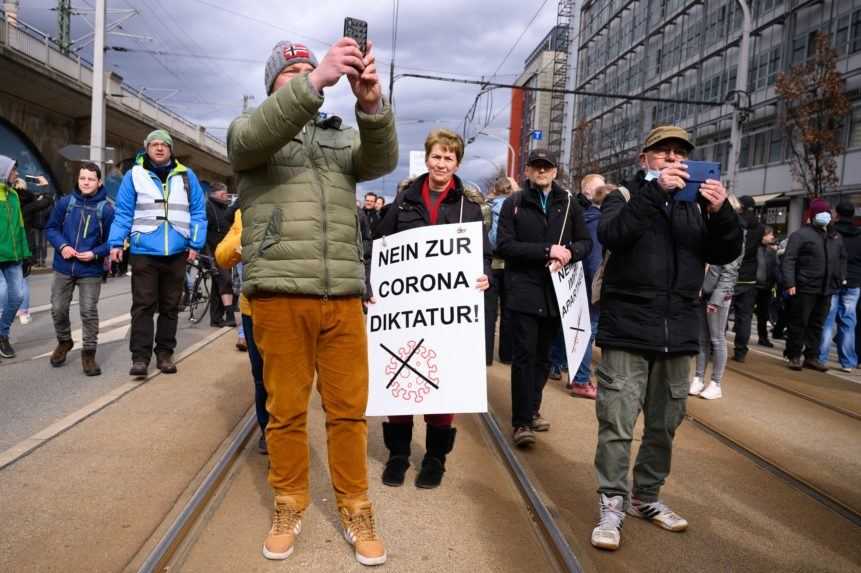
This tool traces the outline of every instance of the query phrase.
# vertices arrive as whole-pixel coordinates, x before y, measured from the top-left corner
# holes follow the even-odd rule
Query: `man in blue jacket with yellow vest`
[[[153,317],[157,310],[159,315],[155,338],[155,351],[158,370],[169,375],[177,371],[172,356],[175,348],[179,306],[185,280],[185,261],[194,261],[205,242],[207,225],[204,193],[194,172],[173,158],[173,144],[171,136],[165,130],[154,130],[145,139],[145,152],[138,155],[135,166],[126,173],[118,191],[114,218],[109,238],[112,260],[119,262],[122,257],[124,240],[129,239],[132,271],[132,295],[130,349],[132,356],[131,376],[146,377],[153,350]]]

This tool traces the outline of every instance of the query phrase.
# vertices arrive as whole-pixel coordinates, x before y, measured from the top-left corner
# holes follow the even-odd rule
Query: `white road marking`
[[[124,322],[128,322],[132,319],[130,313],[126,313],[106,320],[99,323],[99,337],[98,342],[101,344],[122,340],[126,335],[130,327],[130,323],[112,330],[107,328]],[[77,328],[72,333],[72,338],[75,345],[73,350],[80,350],[82,341],[82,328]],[[53,352],[48,352],[34,357],[30,360],[38,360],[50,356]]]
[[[161,374],[159,370],[155,369],[144,380],[128,382],[102,396],[75,412],[59,420],[53,424],[0,453],[0,471],[37,448],[118,400],[130,392],[140,387],[153,378]],[[177,364],[223,335],[234,330],[230,327],[223,327],[179,353],[174,357]]]

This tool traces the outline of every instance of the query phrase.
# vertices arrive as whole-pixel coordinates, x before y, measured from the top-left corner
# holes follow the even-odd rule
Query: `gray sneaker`
[[[528,447],[535,443],[535,436],[532,429],[526,426],[522,426],[514,429],[513,438],[514,445],[518,447]]]
[[[621,530],[625,519],[624,506],[624,500],[623,496],[608,497],[604,494],[600,494],[600,518],[597,526],[593,529],[591,537],[591,543],[594,547],[611,550],[616,550],[620,544]]]
[[[632,516],[648,520],[669,531],[678,532],[684,531],[688,526],[688,522],[673,511],[661,501],[657,501],[649,503],[644,503],[636,499],[632,499],[629,507],[627,513]]]

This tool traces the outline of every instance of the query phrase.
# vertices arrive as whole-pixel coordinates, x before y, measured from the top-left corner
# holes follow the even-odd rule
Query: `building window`
[[[782,157],[782,152],[783,132],[781,128],[775,128],[770,131],[769,155],[768,162],[771,163],[777,163],[781,161]]]
[[[851,52],[853,53],[861,51],[861,10],[857,10],[852,15],[851,38]]]
[[[853,109],[851,120],[850,135],[848,145],[849,148],[856,148],[861,147],[861,103],[858,103]]]
[[[745,168],[750,166],[750,152],[751,136],[744,136],[741,140],[739,156],[738,160],[738,164],[739,168]]]

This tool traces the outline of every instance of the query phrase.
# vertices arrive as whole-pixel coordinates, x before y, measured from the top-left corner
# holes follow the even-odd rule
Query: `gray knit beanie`
[[[156,129],[148,134],[144,141],[145,148],[148,148],[151,143],[155,141],[161,141],[166,144],[173,150],[173,143],[172,138],[168,132],[164,130],[160,129]]]
[[[298,63],[307,63],[316,68],[318,64],[317,60],[312,51],[304,45],[287,41],[280,41],[274,47],[267,61],[265,71],[265,85],[267,94],[271,94],[273,84],[276,78],[284,69],[290,65]]]
[[[0,184],[4,184],[8,182],[9,175],[16,164],[16,161],[4,155],[0,155]]]

